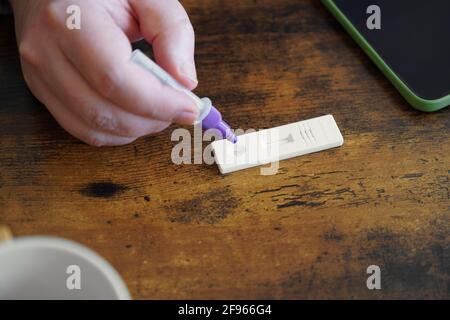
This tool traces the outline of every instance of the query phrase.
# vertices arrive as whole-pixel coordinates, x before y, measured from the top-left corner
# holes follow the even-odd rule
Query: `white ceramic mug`
[[[126,286],[119,275],[109,263],[91,250],[74,242],[59,238],[34,236],[28,237],[14,238],[0,243],[0,300],[9,299],[59,299],[63,300],[72,299],[131,299]]]

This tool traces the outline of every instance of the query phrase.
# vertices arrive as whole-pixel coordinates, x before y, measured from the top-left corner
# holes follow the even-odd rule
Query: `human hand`
[[[186,12],[177,0],[11,0],[15,18],[17,38],[24,77],[33,94],[45,105],[61,126],[74,136],[91,145],[98,146],[127,144],[142,136],[161,131],[174,122],[181,124],[192,124],[198,113],[194,102],[182,93],[162,84],[151,74],[130,62],[131,52],[131,42],[144,38],[151,44],[158,64],[189,89],[194,89],[197,84],[194,60],[194,32]],[[81,30],[71,30],[66,27],[67,9],[71,4],[81,7]]]

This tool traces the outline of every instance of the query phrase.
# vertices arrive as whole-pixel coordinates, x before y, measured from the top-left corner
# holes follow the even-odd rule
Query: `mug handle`
[[[12,235],[11,231],[7,226],[1,225],[0,226],[0,242],[2,242],[12,240]]]

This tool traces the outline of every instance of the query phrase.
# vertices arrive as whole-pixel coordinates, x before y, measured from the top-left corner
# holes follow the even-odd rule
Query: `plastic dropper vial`
[[[132,62],[150,72],[159,79],[162,83],[186,94],[194,101],[199,111],[199,115],[194,124],[201,123],[204,130],[215,129],[221,133],[223,138],[228,140],[233,143],[237,143],[237,138],[227,123],[222,120],[221,114],[212,104],[210,99],[206,97],[201,99],[196,95],[178,82],[169,74],[141,51],[136,49],[132,54],[131,59]]]

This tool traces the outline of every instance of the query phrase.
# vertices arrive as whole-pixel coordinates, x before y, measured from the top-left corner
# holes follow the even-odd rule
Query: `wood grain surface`
[[[170,139],[173,127],[157,135],[140,139],[131,145],[111,148],[94,148],[77,141],[60,128],[43,106],[28,91],[21,74],[11,18],[1,17],[0,28],[0,224],[8,225],[15,236],[36,235],[53,235],[75,240],[93,249],[106,258],[122,275],[135,299],[247,298],[251,299],[344,298],[450,298],[450,108],[429,115],[412,109],[348,36],[319,1],[229,0],[183,0],[195,28],[197,37],[196,59],[200,84],[197,93],[211,98],[234,128],[267,128],[332,113],[345,137],[344,147],[281,162],[279,175],[260,176],[258,167],[222,176],[215,165],[174,165],[170,157],[174,143]],[[370,291],[366,286],[366,268],[370,265],[381,266],[382,289]]]

